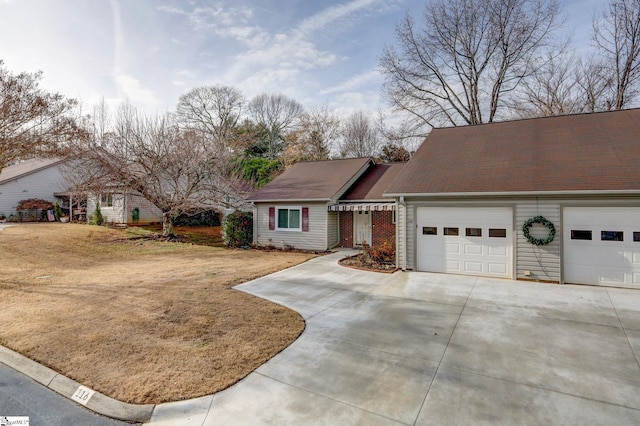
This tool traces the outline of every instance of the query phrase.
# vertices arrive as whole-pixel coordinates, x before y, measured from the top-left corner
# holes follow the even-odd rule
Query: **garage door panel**
[[[421,271],[444,272],[505,277],[510,278],[512,269],[512,222],[513,212],[511,208],[417,208],[417,216],[417,269]],[[459,235],[445,235],[445,228],[459,230]],[[422,229],[437,229],[437,237],[431,234],[424,235]],[[489,229],[493,230],[491,238]]]
[[[634,232],[640,232],[640,208],[608,208],[583,207],[579,208],[564,208],[564,229],[563,233],[564,249],[564,281],[571,283],[636,286],[640,284],[638,277],[640,273],[640,242],[634,241]],[[585,230],[592,232],[592,240],[578,240],[572,239],[572,230]],[[622,241],[608,240],[622,236]],[[613,232],[619,233],[614,236]]]
[[[465,244],[464,247],[465,248],[464,253],[470,255],[482,255],[483,251],[483,247],[480,245]]]

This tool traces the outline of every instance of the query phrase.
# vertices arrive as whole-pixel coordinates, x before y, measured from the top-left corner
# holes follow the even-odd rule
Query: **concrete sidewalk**
[[[242,285],[237,289],[280,303],[302,313],[308,327],[296,342],[237,384],[220,393],[195,400],[156,405],[149,425],[252,425],[261,424],[368,425],[567,424],[640,424],[640,291],[580,286],[563,286],[440,274],[400,272],[390,275],[340,268],[336,262],[345,253],[335,253]]]

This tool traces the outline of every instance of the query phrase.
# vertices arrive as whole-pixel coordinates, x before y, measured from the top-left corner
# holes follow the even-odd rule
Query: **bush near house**
[[[222,239],[226,246],[234,248],[248,246],[250,246],[253,240],[253,214],[249,212],[243,212],[237,211],[225,217],[222,224]]]
[[[54,208],[54,204],[49,201],[41,199],[32,198],[30,199],[21,200],[17,205],[16,210],[18,214],[19,221],[24,222],[22,221],[28,222],[41,220],[46,221],[46,211]]]

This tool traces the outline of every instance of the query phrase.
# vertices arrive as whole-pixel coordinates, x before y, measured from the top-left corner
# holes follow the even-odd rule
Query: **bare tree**
[[[343,123],[341,134],[342,134],[342,142],[340,148],[340,155],[343,157],[373,157],[377,155],[380,142],[380,136],[373,120],[363,112],[359,111],[349,116]]]
[[[510,101],[510,107],[520,117],[533,117],[562,115],[578,113],[587,110],[587,86],[581,86],[583,70],[582,63],[569,54],[546,58],[544,65],[530,79],[523,81],[519,96]]]
[[[0,171],[9,164],[15,160],[31,156],[46,154],[56,149],[59,145],[63,145],[80,134],[73,111],[78,103],[72,99],[66,99],[58,93],[48,93],[38,86],[43,73],[39,72],[33,74],[24,72],[16,75],[7,70],[2,61],[0,61]]]
[[[234,137],[234,132],[245,110],[245,98],[238,89],[228,86],[217,85],[198,87],[179,97],[177,108],[177,114],[187,127],[194,130],[199,130],[210,136],[214,143],[224,146]]]
[[[409,15],[396,27],[397,47],[386,47],[379,62],[386,80],[383,90],[394,109],[408,113],[411,118],[410,125],[424,133],[431,127],[447,125],[476,124],[494,121],[505,104],[504,99],[525,80],[535,73],[540,64],[535,59],[544,50],[554,43],[552,33],[562,25],[557,0],[430,0],[425,9],[421,29]]]
[[[613,93],[613,102],[609,109],[622,109],[633,101],[640,91],[640,0],[610,0],[607,6],[600,15],[595,17],[593,23],[593,40],[603,63],[614,78],[611,89]]]
[[[281,94],[268,94],[264,93],[253,98],[249,105],[249,110],[252,117],[255,122],[266,129],[268,146],[267,155],[268,159],[273,159],[282,153],[284,146],[284,133],[292,128],[296,121],[305,110],[300,103]]]
[[[77,146],[75,168],[83,172],[76,177],[76,183],[82,190],[99,193],[106,188],[114,188],[139,194],[158,207],[163,212],[163,235],[173,236],[173,221],[180,213],[193,213],[222,206],[238,207],[243,201],[233,196],[233,180],[220,173],[220,165],[230,162],[229,152],[218,149],[200,132],[182,128],[171,114],[153,117],[142,116],[126,104],[117,111],[112,130],[104,133],[102,139],[92,138]]]
[[[286,166],[302,161],[324,160],[328,159],[340,135],[340,120],[336,113],[325,106],[320,108],[313,109],[303,114],[299,118],[299,123],[296,130],[289,132],[285,137],[287,144],[283,157]]]

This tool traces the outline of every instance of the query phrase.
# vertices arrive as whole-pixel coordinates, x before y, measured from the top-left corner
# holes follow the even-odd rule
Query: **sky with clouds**
[[[393,43],[396,23],[407,13],[417,17],[424,11],[425,0],[154,0],[0,0],[0,58],[11,72],[42,70],[44,74],[41,84],[46,89],[79,99],[89,109],[103,97],[111,105],[125,99],[149,113],[174,110],[179,96],[196,86],[222,84],[237,87],[248,98],[264,92],[282,93],[299,101],[307,107],[327,105],[344,114],[357,110],[376,111],[386,107],[379,94],[383,79],[378,70],[378,59],[385,44]],[[560,0],[567,17],[566,32],[573,32],[573,45],[580,49],[588,46],[593,12],[604,4],[604,0]]]

